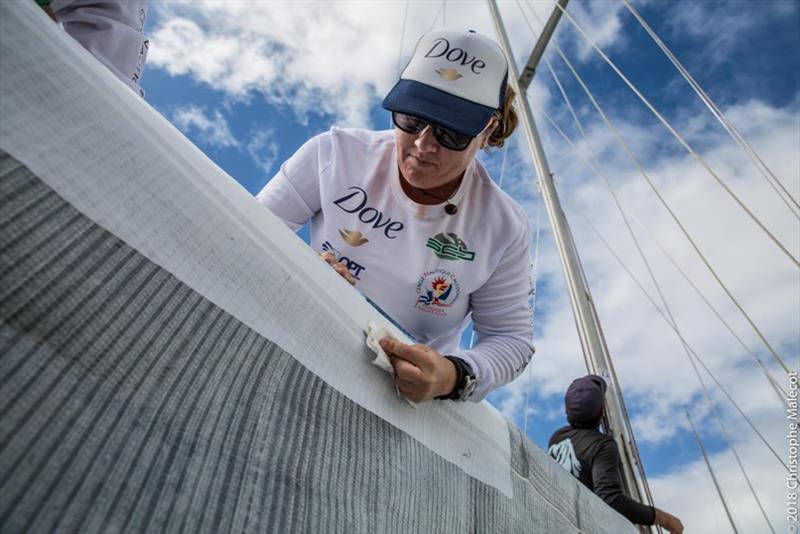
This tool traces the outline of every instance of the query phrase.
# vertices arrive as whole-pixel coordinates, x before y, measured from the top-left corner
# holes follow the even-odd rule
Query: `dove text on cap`
[[[462,48],[452,47],[446,38],[440,37],[435,40],[429,51],[425,54],[424,58],[435,58],[444,57],[447,61],[459,63],[464,66],[468,66],[473,73],[480,74],[480,70],[486,66],[486,63],[475,56],[470,57],[468,52]]]

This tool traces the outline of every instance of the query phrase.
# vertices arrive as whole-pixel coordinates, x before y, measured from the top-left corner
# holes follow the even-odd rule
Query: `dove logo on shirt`
[[[353,231],[346,229],[339,229],[339,233],[342,238],[344,242],[351,246],[356,247],[360,246],[368,242],[368,239],[364,237],[360,231]]]
[[[368,197],[365,190],[357,186],[352,186],[347,190],[351,192],[333,201],[335,205],[347,213],[355,214],[361,223],[370,224],[375,230],[381,230],[386,238],[391,239],[396,239],[398,233],[404,229],[404,223],[397,221],[393,221],[391,217],[387,216],[381,211],[368,205]]]

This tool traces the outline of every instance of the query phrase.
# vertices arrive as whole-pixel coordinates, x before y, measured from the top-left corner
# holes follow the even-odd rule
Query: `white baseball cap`
[[[508,71],[507,61],[501,49],[494,41],[472,30],[439,29],[429,32],[421,37],[400,79],[383,101],[383,107],[388,110],[417,116],[460,133],[475,136],[485,128],[490,118],[503,104]]]

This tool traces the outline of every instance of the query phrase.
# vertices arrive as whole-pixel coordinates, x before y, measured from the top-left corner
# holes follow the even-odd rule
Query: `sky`
[[[738,307],[742,308],[791,370],[800,365],[800,277],[796,265],[757,224],[763,225],[794,259],[800,256],[800,221],[746,152],[738,146],[622,2],[572,0],[562,20],[527,93],[615,367],[656,505],[680,517],[689,532],[732,532],[687,420],[690,412],[740,532],[769,532],[680,340],[659,311],[664,305],[605,181],[621,203],[681,335],[713,375],[700,371],[703,381],[775,530],[786,531],[786,471],[717,385],[717,380],[784,462],[788,462],[787,412],[755,360],[756,356],[786,391],[789,379]],[[355,2],[153,2],[146,27],[151,46],[142,82],[147,101],[246,189],[255,194],[305,140],[334,126],[388,129],[389,117],[379,104],[397,78],[420,34],[436,26],[468,28],[496,36],[484,1]],[[633,5],[797,202],[800,194],[800,4],[797,0],[675,1],[633,1]],[[551,433],[564,424],[563,393],[572,380],[586,373],[560,263],[542,206],[524,132],[520,128],[505,147],[478,156],[496,180],[525,207],[537,235],[535,335],[536,354],[526,374],[489,396],[489,401],[544,449]],[[518,67],[524,64],[553,5],[550,1],[522,2],[498,2]],[[694,156],[680,144],[576,29],[579,25],[694,151]],[[735,300],[729,298],[674,221],[678,219]],[[615,130],[610,130],[560,54],[567,58]],[[577,127],[556,78],[581,123]],[[742,342],[732,335],[715,314],[721,316]],[[659,306],[650,302],[634,278]],[[733,195],[754,215],[749,217]]]

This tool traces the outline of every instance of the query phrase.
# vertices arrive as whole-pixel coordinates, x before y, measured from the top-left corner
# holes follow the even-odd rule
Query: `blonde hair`
[[[518,117],[513,108],[513,104],[516,94],[511,85],[507,84],[506,86],[504,102],[502,107],[495,116],[500,122],[490,135],[487,141],[488,145],[494,147],[502,147],[506,139],[512,135],[518,123]]]

